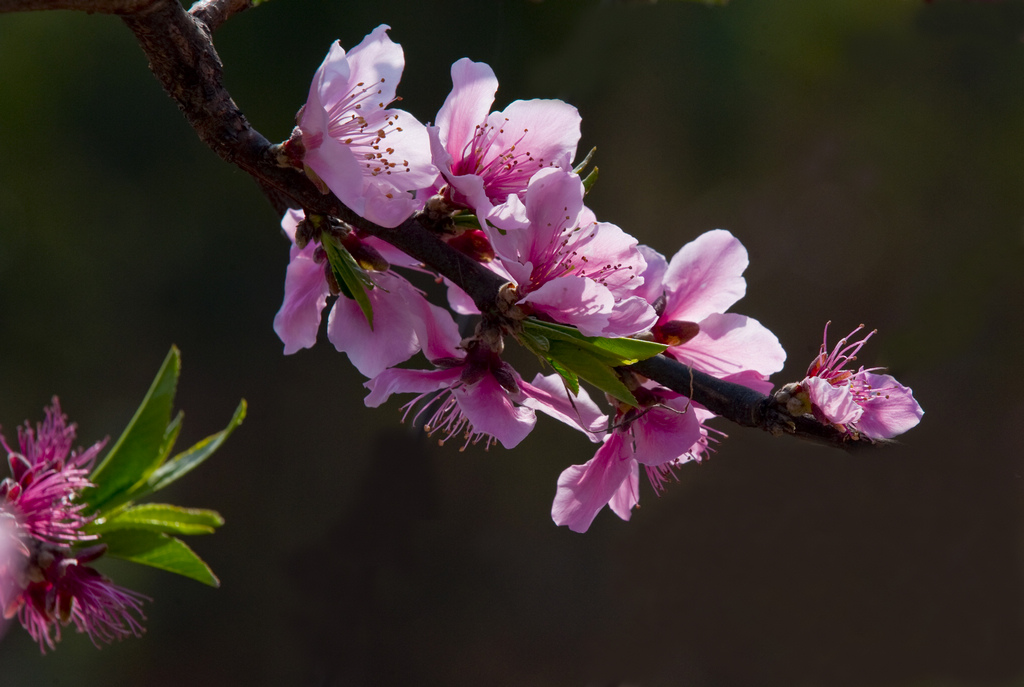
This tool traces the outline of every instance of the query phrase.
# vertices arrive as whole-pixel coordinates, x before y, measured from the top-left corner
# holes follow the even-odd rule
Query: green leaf
[[[666,345],[628,338],[589,337],[582,334],[575,328],[564,325],[539,321],[534,318],[529,318],[523,322],[523,330],[535,337],[542,337],[552,340],[559,340],[573,343],[586,350],[612,367],[629,365],[654,356],[665,350]]]
[[[124,529],[110,532],[103,535],[101,542],[108,546],[107,553],[116,557],[157,568],[193,579],[214,587],[219,587],[220,583],[207,564],[181,540],[162,533],[143,529]]]
[[[573,396],[577,396],[579,392],[579,380],[578,375],[566,368],[558,361],[551,358],[547,358],[548,362],[556,372],[563,380]]]
[[[87,532],[99,534],[124,529],[139,529],[176,534],[188,535],[211,534],[215,528],[224,524],[224,520],[216,511],[204,509],[191,509],[165,504],[145,504],[122,510],[108,519],[100,519],[87,526]]]
[[[224,430],[207,437],[160,466],[149,476],[145,484],[138,487],[132,494],[133,498],[139,498],[164,488],[189,472],[203,462],[221,446],[231,434],[243,421],[246,415],[247,407],[246,401],[242,399],[228,425]]]
[[[589,194],[599,177],[599,167],[595,167],[583,180],[584,192],[585,195]]]
[[[562,367],[572,372],[617,399],[633,407],[637,407],[637,401],[631,392],[623,383],[611,365],[592,354],[590,350],[570,341],[552,340],[550,349],[546,357],[554,366],[556,362]]]
[[[163,464],[173,449],[181,430],[184,416],[184,411],[179,411],[172,421],[167,425],[161,445],[158,451],[158,457],[149,474]]]
[[[594,156],[596,152],[596,147],[593,147],[588,153],[584,159],[577,165],[573,169],[573,173],[577,175],[581,174],[582,172],[591,161]]]
[[[180,368],[180,354],[177,348],[172,346],[149,390],[129,424],[108,454],[90,475],[90,481],[97,486],[83,491],[83,500],[94,510],[99,510],[116,498],[125,494],[159,464],[162,449],[176,430],[168,427]]]
[[[321,236],[321,244],[325,249],[332,271],[337,281],[358,304],[372,331],[373,325],[373,310],[366,291],[374,286],[348,251],[342,246],[336,243],[328,233],[324,232]]]

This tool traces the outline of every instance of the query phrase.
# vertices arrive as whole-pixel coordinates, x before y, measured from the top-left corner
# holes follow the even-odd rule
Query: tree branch
[[[190,7],[189,14],[206,25],[211,34],[230,17],[253,6],[251,0],[201,0]]]
[[[422,214],[412,217],[394,229],[380,227],[356,215],[331,194],[322,194],[302,172],[277,165],[276,148],[249,124],[222,84],[222,64],[212,42],[212,32],[233,14],[250,7],[250,0],[203,0],[186,13],[177,0],[0,0],[0,12],[48,9],[69,9],[121,15],[147,56],[151,70],[203,142],[226,161],[236,165],[253,177],[280,213],[289,199],[308,212],[334,216],[390,243],[452,281],[472,297],[482,313],[494,312],[503,279],[472,259],[448,246]],[[688,397],[722,417],[746,427],[762,428],[776,435],[787,434],[846,449],[877,444],[866,439],[854,440],[832,426],[822,425],[809,416],[793,418],[775,404],[772,399],[741,385],[725,382],[666,357],[660,356],[630,366],[634,371]]]

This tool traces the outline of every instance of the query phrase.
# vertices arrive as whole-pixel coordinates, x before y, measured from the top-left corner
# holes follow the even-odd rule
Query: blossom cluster
[[[498,82],[490,66],[462,58],[451,67],[452,89],[430,126],[392,106],[404,65],[404,53],[381,25],[348,53],[336,42],[316,73],[292,138],[285,144],[283,157],[367,221],[395,228],[415,213],[446,219],[444,240],[506,281],[494,309],[484,310],[455,284],[448,283],[448,309],[430,303],[399,269],[425,271],[427,267],[355,226],[294,210],[285,215],[282,226],[292,243],[283,304],[273,323],[289,354],[314,345],[327,300],[336,295],[327,320],[327,337],[367,379],[365,405],[376,408],[396,393],[416,394],[402,409],[442,439],[516,447],[533,429],[538,410],[578,429],[599,446],[590,462],[566,468],[558,480],[552,513],[555,522],[583,533],[605,505],[625,520],[638,502],[640,465],[657,491],[681,463],[703,460],[723,434],[707,426],[714,414],[689,398],[584,351],[603,340],[625,338],[658,344],[664,355],[713,376],[770,393],[769,375],[781,370],[786,356],[777,338],[756,319],[728,311],[745,293],[746,249],[728,230],[709,231],[667,258],[613,224],[599,220],[584,201],[589,185],[574,166],[582,118],[574,107],[559,100],[520,100],[493,112]],[[791,395],[811,394],[806,413],[872,437],[871,409],[890,400],[868,390],[895,386],[864,370],[848,379],[817,373]],[[502,355],[508,338],[521,342],[557,372],[527,381]],[[850,395],[861,414],[837,419],[830,415],[838,401],[820,400],[821,384]],[[577,376],[599,383],[612,407],[599,406],[577,382]],[[461,333],[452,313],[480,316],[474,330]],[[429,369],[398,367],[419,353],[430,363]],[[836,359],[827,359],[820,368],[835,372]],[[558,327],[574,327],[577,340]]]
[[[89,544],[98,538],[84,530],[93,518],[82,512],[86,505],[78,500],[83,489],[93,486],[87,477],[106,441],[100,441],[85,450],[73,450],[77,427],[68,423],[56,397],[45,411],[45,420],[33,428],[27,423],[19,429],[17,451],[0,434],[0,443],[6,451],[11,476],[0,482],[0,602],[5,620],[16,617],[44,652],[61,639],[61,627],[73,623],[79,632],[85,632],[96,644],[143,633],[141,605],[145,597],[112,583],[88,564],[106,552],[104,544]]]

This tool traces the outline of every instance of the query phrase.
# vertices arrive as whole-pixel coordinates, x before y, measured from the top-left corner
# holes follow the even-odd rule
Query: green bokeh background
[[[58,393],[84,444],[123,429],[172,342],[184,351],[178,405],[186,411],[184,445],[222,428],[242,395],[250,401],[249,419],[214,459],[165,494],[167,501],[221,510],[228,522],[216,536],[191,540],[222,578],[221,590],[115,561],[101,562],[104,572],[149,596],[147,635],[96,650],[74,631],[46,658],[17,626],[0,642],[0,684],[5,685],[709,685],[1021,685],[1024,672],[1024,573],[1022,569],[1024,254],[1024,3],[951,0],[734,0],[727,7],[559,0],[326,2],[275,0],[232,19],[215,35],[230,90],[255,127],[271,139],[284,139],[331,40],[350,47],[382,21],[406,50],[402,107],[430,121],[450,89],[449,65],[463,55],[492,64],[499,78],[498,108],[517,98],[562,98],[581,109],[584,151],[595,145],[602,177],[590,201],[597,213],[668,255],[706,229],[726,227],[749,249],[748,296],[736,306],[776,332],[791,357],[779,383],[800,378],[831,318],[836,336],[862,323],[879,329],[860,362],[886,366],[913,390],[928,413],[897,449],[857,456],[717,424],[731,435],[708,464],[688,466],[660,499],[646,490],[630,524],[604,512],[584,537],[554,526],[549,514],[557,474],[594,451],[579,435],[546,419],[516,451],[442,448],[399,422],[398,402],[375,411],[362,407],[362,378],[327,342],[286,358],[270,324],[281,301],[288,244],[255,184],[203,147],[148,71],[142,53],[118,18],[62,12],[0,15],[0,417],[6,435]]]

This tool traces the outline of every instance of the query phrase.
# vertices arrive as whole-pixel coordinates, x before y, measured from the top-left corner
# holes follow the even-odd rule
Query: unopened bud
[[[672,346],[679,346],[695,338],[700,333],[700,328],[698,324],[694,322],[673,320],[656,326],[651,330],[657,341]]]
[[[275,157],[276,162],[279,167],[303,170],[303,160],[306,150],[302,135],[302,131],[296,126],[291,133],[289,139],[282,143],[271,147],[271,152]]]
[[[495,257],[495,252],[484,232],[478,229],[464,231],[445,240],[448,245],[478,262],[487,263],[492,261]]]
[[[342,243],[362,269],[366,270],[383,272],[389,269],[390,265],[378,251],[373,247],[362,242],[354,233],[351,233],[343,239]]]

